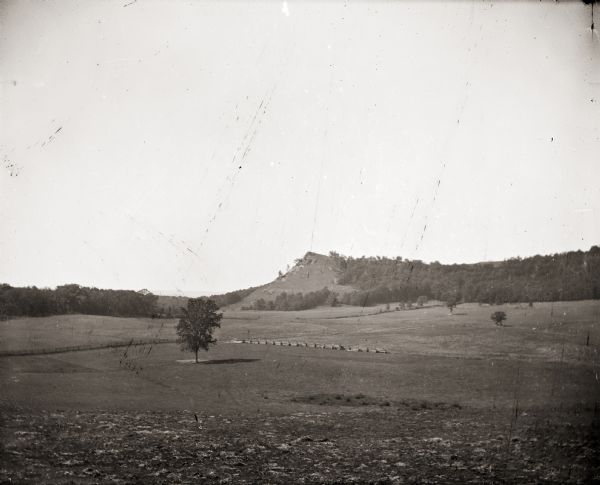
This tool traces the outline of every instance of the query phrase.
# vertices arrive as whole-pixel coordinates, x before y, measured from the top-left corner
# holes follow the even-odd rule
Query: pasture
[[[0,477],[34,482],[111,481],[106,475],[119,450],[128,452],[128,477],[112,477],[134,482],[254,481],[285,483],[302,479],[308,483],[384,480],[392,482],[430,481],[573,481],[599,479],[597,440],[599,384],[600,301],[500,306],[460,305],[451,316],[444,306],[385,312],[383,307],[355,308],[323,308],[299,312],[226,312],[216,345],[199,365],[177,362],[192,357],[173,343],[140,345],[55,354],[0,357],[0,377],[4,465]],[[173,338],[176,321],[71,315],[58,317],[18,319],[0,323],[0,350],[26,350],[86,344],[111,345],[135,340]],[[388,349],[390,354],[344,351],[304,347],[229,343],[233,340],[250,338]],[[496,327],[488,316],[498,308],[508,314],[507,327]],[[22,457],[32,460],[31,475],[15,475]],[[111,441],[111,456],[102,440],[108,430],[121,441]],[[135,457],[136,439],[153,451]],[[88,448],[100,451],[86,462],[80,455]],[[194,450],[195,459],[182,457],[185,449]],[[155,464],[146,454],[163,456]],[[166,456],[179,465],[172,471]],[[404,464],[393,468],[392,459]]]

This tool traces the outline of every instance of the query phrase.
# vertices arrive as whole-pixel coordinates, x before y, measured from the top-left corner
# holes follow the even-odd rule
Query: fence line
[[[338,344],[324,343],[310,343],[303,341],[278,340],[268,339],[253,338],[251,339],[237,339],[231,340],[227,343],[248,344],[257,344],[290,347],[301,347],[322,349],[331,350],[337,350],[355,352],[362,352],[383,353],[387,354],[392,352],[386,349],[374,347],[363,347]]]
[[[149,345],[171,343],[176,343],[177,339],[158,339],[132,340],[125,342],[117,342],[101,344],[91,344],[72,346],[35,349],[11,350],[0,351],[0,358],[5,357],[24,356],[41,355],[73,352],[144,345]],[[285,340],[257,339],[233,339],[222,343],[235,343],[273,345],[293,347],[300,347],[357,352],[390,353],[390,350],[373,347],[364,347],[336,344],[311,343]]]
[[[174,343],[178,341],[175,339],[148,339],[146,340],[131,340],[127,342],[117,342],[101,344],[91,344],[72,346],[36,349],[10,350],[0,351],[0,357],[39,355],[74,352],[79,351],[95,350],[109,348],[114,348],[155,344]]]

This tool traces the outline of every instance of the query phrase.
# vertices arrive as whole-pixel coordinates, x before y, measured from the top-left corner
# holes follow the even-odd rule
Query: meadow
[[[502,305],[498,307],[462,304],[451,313],[443,306],[388,312],[384,306],[323,308],[298,312],[226,311],[216,346],[197,365],[186,362],[193,355],[181,351],[176,343],[126,345],[132,340],[174,339],[176,320],[119,318],[76,315],[16,319],[0,323],[0,351],[39,350],[38,355],[0,357],[3,464],[0,478],[34,482],[99,482],[108,481],[172,483],[202,481],[217,482],[327,483],[378,480],[383,483],[469,481],[480,482],[521,481],[577,482],[600,479],[597,446],[600,357],[600,301]],[[340,345],[363,349],[363,353],[309,347],[232,343],[243,340]],[[97,350],[44,354],[48,348],[86,344],[108,346]],[[129,471],[121,476],[109,477],[119,451],[128,453]],[[507,312],[506,326],[497,328],[489,318],[496,309]],[[121,440],[107,447],[107,429]],[[146,443],[145,453],[134,446],[132,439]],[[93,449],[92,458],[81,459],[82,451]],[[32,463],[30,468],[19,467],[24,457]],[[382,347],[391,353],[365,352]],[[391,457],[404,465],[391,468]],[[150,455],[163,457],[152,463]]]

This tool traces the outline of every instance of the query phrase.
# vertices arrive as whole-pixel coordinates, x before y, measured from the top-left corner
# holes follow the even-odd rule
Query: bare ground
[[[395,403],[388,406],[339,407],[312,405],[304,412],[278,416],[266,414],[229,416],[196,414],[192,411],[172,412],[48,412],[24,414],[15,410],[3,412],[0,480],[5,483],[421,483],[592,483],[600,481],[599,442],[600,431],[598,417],[592,410],[578,409],[518,413],[508,429],[504,413],[467,408],[434,406],[422,401],[418,407]]]

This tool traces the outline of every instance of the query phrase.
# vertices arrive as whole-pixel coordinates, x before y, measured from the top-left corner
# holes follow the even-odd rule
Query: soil
[[[311,483],[600,483],[599,422],[593,411],[582,409],[542,410],[517,413],[509,422],[504,411],[486,410],[422,402],[414,406],[403,403],[369,403],[357,406],[332,406],[326,398],[323,404],[306,405],[306,411],[285,415],[258,414],[222,415],[199,414],[192,411],[170,412],[84,412],[70,411],[25,413],[18,410],[5,410],[2,414],[2,447],[0,451],[0,483],[271,483],[276,484]],[[366,395],[352,400],[368,401]]]

